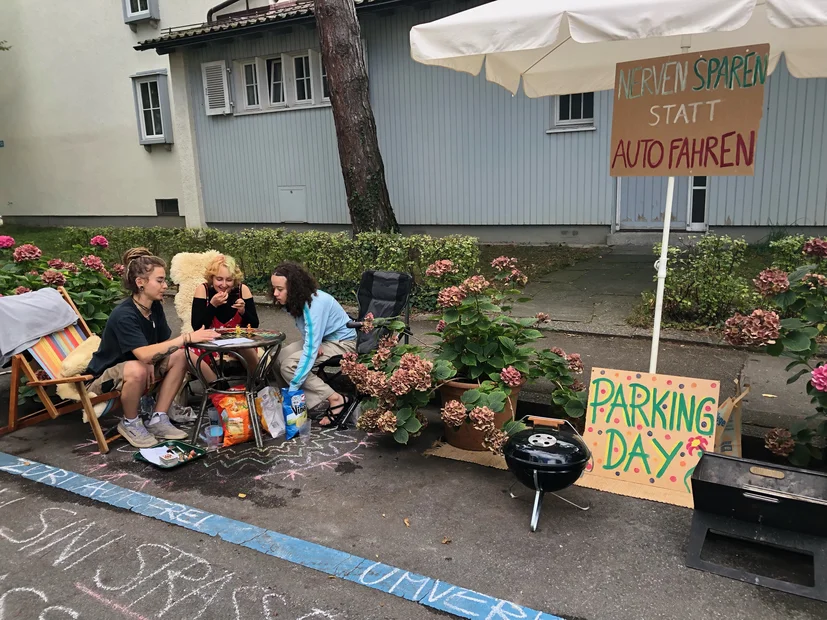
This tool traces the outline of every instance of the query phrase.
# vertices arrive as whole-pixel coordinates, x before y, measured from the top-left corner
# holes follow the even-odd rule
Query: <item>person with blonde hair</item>
[[[124,418],[118,425],[118,432],[132,445],[139,448],[150,447],[165,439],[185,439],[189,435],[171,424],[167,413],[183,383],[187,370],[185,354],[183,348],[187,343],[199,343],[215,339],[220,335],[214,330],[202,328],[186,335],[173,338],[163,310],[162,300],[167,287],[165,262],[145,248],[134,248],[127,251],[123,258],[124,269],[123,282],[129,296],[113,310],[104,328],[99,348],[90,361],[87,372],[95,377],[88,387],[89,391],[100,394],[119,389]],[[140,399],[159,381],[154,411],[145,426],[139,415]]]
[[[193,330],[202,329],[214,329],[258,327],[259,321],[253,296],[249,288],[242,282],[243,275],[234,258],[227,255],[218,255],[209,262],[205,271],[205,282],[197,287],[194,296],[191,317],[191,326]],[[245,359],[249,372],[256,367],[258,360],[255,350],[247,349],[240,352]],[[201,369],[208,381],[215,380],[215,374],[206,364],[202,364]]]

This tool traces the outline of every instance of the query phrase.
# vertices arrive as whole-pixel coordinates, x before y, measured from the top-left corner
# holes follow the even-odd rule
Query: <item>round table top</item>
[[[207,351],[218,352],[232,350],[240,350],[254,348],[269,348],[283,343],[286,337],[284,333],[274,330],[252,329],[242,328],[238,331],[234,328],[215,330],[222,334],[218,340],[198,343],[188,343],[187,347]],[[217,344],[224,340],[244,339],[248,341],[229,344]]]

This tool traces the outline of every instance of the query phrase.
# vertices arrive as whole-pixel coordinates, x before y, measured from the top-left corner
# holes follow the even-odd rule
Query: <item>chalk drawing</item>
[[[135,541],[95,520],[81,516],[76,510],[57,506],[42,506],[43,502],[11,488],[2,488],[0,494],[4,501],[0,509],[25,500],[33,523],[0,528],[0,548],[9,547],[26,556],[36,555],[60,571],[72,570],[75,589],[117,615],[135,620],[174,618],[181,620],[197,620],[203,617],[219,617],[235,620],[259,618],[266,620],[289,618],[288,601],[284,595],[225,569],[217,568],[206,559],[185,549],[164,543]],[[69,607],[50,605],[46,591],[29,587],[15,587],[0,593],[0,620],[13,620],[6,612],[6,600],[12,600],[20,608],[20,598],[32,598],[32,603],[24,603],[30,609],[39,602],[44,606],[37,620],[78,619],[79,613]],[[164,520],[189,524],[193,529],[204,526],[205,518],[196,509],[155,498],[145,507]],[[46,465],[29,469],[27,477],[60,486],[60,481],[68,479],[64,471]],[[112,484],[101,482],[78,486],[93,496],[112,496]],[[310,611],[300,611],[297,620],[316,618],[333,619],[338,617],[331,612],[313,607]],[[111,551],[119,560],[115,563],[106,561],[104,549]],[[5,581],[8,574],[0,575],[0,585]]]
[[[365,449],[375,445],[370,435],[355,430],[343,431],[336,429],[313,427],[308,438],[289,441],[273,440],[259,449],[252,443],[240,444],[215,451],[177,471],[175,476],[160,479],[150,466],[137,463],[131,459],[135,449],[127,444],[120,445],[105,456],[99,453],[95,440],[75,446],[74,453],[80,471],[87,475],[140,491],[144,490],[150,485],[168,490],[183,486],[190,488],[199,482],[222,483],[241,479],[250,484],[262,483],[263,487],[286,480],[295,481],[306,477],[313,472],[335,472],[341,463],[356,464],[362,460]]]

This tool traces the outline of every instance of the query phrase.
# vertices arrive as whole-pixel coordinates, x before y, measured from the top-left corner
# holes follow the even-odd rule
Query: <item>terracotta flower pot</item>
[[[457,428],[449,425],[445,425],[445,435],[447,443],[457,448],[472,451],[483,451],[487,449],[483,442],[484,434],[474,428],[472,424],[466,422]],[[466,391],[480,387],[479,385],[455,381],[451,381],[440,387],[440,393],[443,405],[449,401],[454,400],[461,401],[462,396]],[[522,386],[512,389],[503,411],[495,414],[494,421],[495,427],[499,428],[513,417],[516,410],[517,399]]]

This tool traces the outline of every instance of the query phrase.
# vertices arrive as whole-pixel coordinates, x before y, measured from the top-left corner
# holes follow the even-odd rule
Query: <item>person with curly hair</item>
[[[204,277],[206,281],[196,288],[192,304],[191,319],[191,326],[194,331],[203,328],[214,330],[241,327],[257,328],[260,322],[251,290],[242,281],[244,275],[233,258],[226,255],[218,255],[207,264]],[[246,363],[248,370],[252,372],[258,364],[258,355],[254,349],[245,349],[240,352]],[[215,373],[207,363],[202,363],[201,370],[207,380],[211,382],[216,379]],[[199,349],[193,349],[191,355],[194,362],[201,353]],[[217,359],[217,354],[212,355]]]
[[[277,360],[277,366],[283,386],[292,390],[304,389],[307,406],[311,411],[327,404],[327,409],[318,419],[320,426],[335,425],[347,409],[349,404],[343,395],[336,392],[312,371],[321,363],[332,357],[356,351],[356,331],[347,325],[351,319],[337,301],[329,294],[319,289],[314,277],[296,263],[282,263],[272,272],[271,279],[274,302],[285,309],[294,319],[297,327],[303,336],[303,341],[290,344],[282,349]]]
[[[87,370],[94,378],[86,389],[98,395],[119,389],[124,417],[116,429],[132,445],[139,448],[150,447],[166,439],[186,439],[189,434],[171,425],[167,413],[183,383],[187,370],[184,346],[188,342],[199,343],[219,338],[219,334],[211,329],[201,328],[189,334],[173,338],[163,310],[162,300],[167,287],[165,262],[145,248],[134,248],[127,251],[123,258],[124,269],[123,282],[129,296],[114,308],[105,325],[98,350],[93,355]],[[160,383],[156,397],[155,410],[145,426],[139,415],[140,400],[156,383]]]

